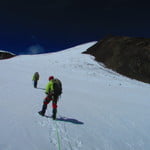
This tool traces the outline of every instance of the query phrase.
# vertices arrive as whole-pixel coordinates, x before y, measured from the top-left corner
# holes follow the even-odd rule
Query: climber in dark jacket
[[[39,73],[37,72],[35,72],[33,76],[32,81],[34,82],[33,85],[34,83],[34,88],[37,88],[38,81],[40,77]]]

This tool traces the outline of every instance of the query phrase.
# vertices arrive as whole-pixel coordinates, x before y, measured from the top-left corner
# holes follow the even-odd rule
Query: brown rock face
[[[110,68],[117,72],[121,74],[129,77],[135,79],[145,82],[150,83],[150,39],[142,38],[138,38],[119,36],[109,36],[98,42],[87,50],[85,53],[93,55],[97,61],[102,62],[106,65],[106,67]]]

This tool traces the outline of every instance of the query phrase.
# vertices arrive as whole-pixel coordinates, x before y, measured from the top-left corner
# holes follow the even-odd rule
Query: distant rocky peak
[[[87,50],[85,53],[93,55],[97,61],[102,62],[106,65],[105,66],[119,73],[129,77],[135,79],[148,83],[150,83],[150,38],[136,37],[118,36],[114,36],[110,35],[97,42],[96,44],[89,48]]]
[[[2,50],[0,50],[0,60],[5,59],[11,58],[15,56],[16,56],[16,55],[10,52]]]

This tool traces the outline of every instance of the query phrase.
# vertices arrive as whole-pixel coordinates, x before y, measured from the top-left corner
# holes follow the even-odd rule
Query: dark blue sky
[[[86,0],[0,0],[0,49],[1,49],[13,52],[16,54],[43,53],[65,49],[71,47],[88,42],[100,40],[109,34],[118,35],[130,36],[135,37],[143,37],[150,38],[150,8],[149,3],[145,0],[90,0],[92,1]]]

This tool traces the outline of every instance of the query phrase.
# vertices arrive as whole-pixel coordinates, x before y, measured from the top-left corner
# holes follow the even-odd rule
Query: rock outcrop
[[[0,61],[2,59],[6,59],[11,58],[17,55],[14,54],[6,51],[0,50]]]
[[[121,36],[109,36],[105,38],[104,38],[88,49],[85,53],[93,55],[97,61],[102,62],[104,63],[106,67],[110,68],[115,71],[121,74],[131,78],[139,80],[145,82],[150,83],[150,39],[144,38],[137,38]]]

